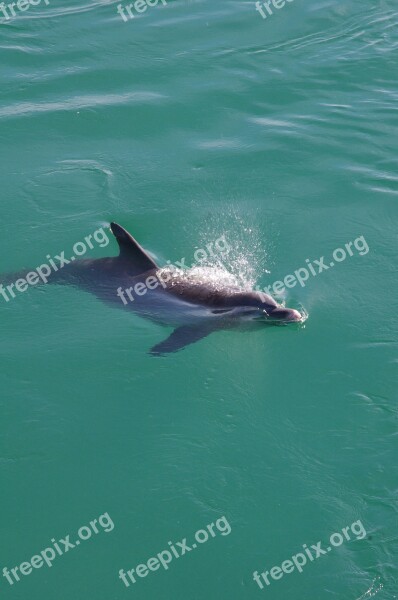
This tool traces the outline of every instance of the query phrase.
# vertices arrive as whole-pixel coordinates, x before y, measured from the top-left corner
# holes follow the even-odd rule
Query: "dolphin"
[[[71,262],[49,276],[48,283],[63,285],[72,285],[93,294],[108,305],[131,310],[143,317],[162,325],[173,327],[173,332],[164,340],[151,348],[150,355],[158,356],[176,352],[218,330],[237,327],[243,324],[283,324],[302,321],[303,317],[298,311],[278,305],[272,297],[264,293],[252,290],[246,291],[238,286],[217,282],[216,278],[203,276],[199,279],[192,276],[192,270],[161,268],[133,237],[128,231],[113,221],[110,228],[118,243],[120,252],[118,256],[95,259],[78,259]]]

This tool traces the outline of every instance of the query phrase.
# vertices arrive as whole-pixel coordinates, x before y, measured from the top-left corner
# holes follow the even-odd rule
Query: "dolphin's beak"
[[[297,310],[293,309],[285,308],[281,307],[279,308],[275,308],[270,314],[270,320],[277,320],[283,322],[299,322],[303,320],[303,316]]]

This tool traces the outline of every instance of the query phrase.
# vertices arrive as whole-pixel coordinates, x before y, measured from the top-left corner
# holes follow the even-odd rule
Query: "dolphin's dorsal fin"
[[[115,236],[119,245],[120,251],[119,257],[124,260],[133,263],[135,268],[140,274],[150,270],[158,268],[157,264],[153,261],[145,251],[131,235],[122,227],[112,221],[111,226],[112,232]]]

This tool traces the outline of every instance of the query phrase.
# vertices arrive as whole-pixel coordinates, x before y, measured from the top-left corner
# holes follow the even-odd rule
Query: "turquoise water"
[[[0,296],[2,380],[0,597],[19,599],[179,599],[366,600],[372,597],[389,600],[397,597],[397,325],[396,234],[398,187],[397,168],[397,4],[391,0],[289,2],[264,19],[251,1],[175,0],[153,6],[124,23],[115,2],[43,1],[8,20],[1,17],[2,85],[0,105],[2,156],[0,171],[2,195],[0,253],[2,274],[36,267],[64,251],[103,226],[111,241],[105,248],[95,243],[84,258],[116,256],[118,247],[107,226],[113,220],[126,227],[161,264],[186,258],[191,264],[196,250],[224,235],[231,248],[224,265],[244,284],[268,286],[323,256],[329,266],[334,250],[363,236],[364,244],[331,267],[284,291],[283,302],[309,316],[301,326],[219,331],[175,354],[155,358],[147,352],[172,331],[125,310],[116,310],[74,287],[33,286],[8,302]],[[268,572],[319,542],[333,549],[290,573],[276,570],[258,585],[252,573]],[[168,568],[141,568],[129,587],[118,577],[166,550],[173,556]],[[176,559],[168,542],[194,544],[195,533],[213,523],[213,535]],[[47,549],[51,566],[20,566]],[[82,544],[59,555],[54,544],[67,537]],[[348,540],[329,536],[357,523]],[[96,519],[97,534],[93,530],[81,529]]]

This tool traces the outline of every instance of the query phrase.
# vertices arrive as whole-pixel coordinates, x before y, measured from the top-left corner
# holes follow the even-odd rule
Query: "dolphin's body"
[[[238,326],[243,322],[284,323],[301,321],[302,317],[298,311],[281,307],[269,296],[263,293],[252,291],[245,291],[236,286],[216,285],[211,279],[203,281],[192,281],[184,270],[173,271],[162,270],[129,233],[119,225],[112,223],[111,229],[117,240],[120,248],[120,256],[92,260],[88,259],[77,260],[66,265],[60,270],[51,274],[48,283],[74,285],[91,293],[107,304],[131,310],[144,317],[163,325],[173,326],[174,330],[168,338],[151,349],[151,355],[160,355],[177,351],[217,330]]]

